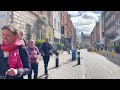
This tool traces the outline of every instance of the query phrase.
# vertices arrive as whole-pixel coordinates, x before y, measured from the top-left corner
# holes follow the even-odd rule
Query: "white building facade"
[[[36,35],[37,32],[36,23],[38,19],[38,17],[39,11],[0,11],[0,28],[4,25],[8,24],[12,22],[17,23],[20,28],[19,29],[24,32],[24,38],[27,40],[31,39],[36,40],[37,36]],[[0,41],[1,43],[1,39],[0,37]]]
[[[8,11],[0,11],[0,29],[5,25],[9,23],[11,21],[10,17],[11,13]],[[0,45],[2,43],[1,30],[0,31]]]
[[[37,13],[30,11],[13,11],[13,19],[12,17],[13,22],[17,23],[20,27],[20,31],[21,29],[24,33],[24,38],[26,38],[26,40],[27,40],[31,39],[36,40],[36,32],[35,34],[36,30],[35,26],[38,19],[38,18],[35,14]]]
[[[54,43],[60,43],[61,37],[61,33],[60,20],[60,11],[53,11],[53,22],[54,36]]]

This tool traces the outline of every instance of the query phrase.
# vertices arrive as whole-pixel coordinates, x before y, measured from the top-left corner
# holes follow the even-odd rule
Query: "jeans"
[[[28,79],[32,79],[32,69],[34,73],[34,79],[37,79],[38,73],[38,63],[37,62],[35,63],[31,63],[31,71],[29,75],[28,74]]]
[[[44,70],[45,74],[48,74],[48,70],[47,70],[50,57],[51,56],[43,56],[44,66]]]

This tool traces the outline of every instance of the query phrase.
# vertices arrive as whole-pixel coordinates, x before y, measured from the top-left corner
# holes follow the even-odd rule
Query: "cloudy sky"
[[[68,11],[68,13],[71,17],[71,19],[77,31],[77,35],[79,36],[82,31],[87,34],[90,34],[93,29],[95,25],[95,22],[100,20],[99,19],[99,18],[101,14],[101,11]]]

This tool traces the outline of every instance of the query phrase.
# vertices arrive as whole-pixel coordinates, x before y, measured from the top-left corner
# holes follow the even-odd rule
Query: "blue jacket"
[[[7,75],[6,78],[7,79],[23,79],[23,75],[24,76],[30,73],[30,70],[31,68],[29,55],[27,49],[23,46],[19,46],[21,47],[18,47],[21,60],[22,60],[23,68],[25,69],[22,69],[18,68],[18,74],[15,76],[11,76]],[[0,48],[0,76],[4,76],[6,71],[9,69],[8,61],[8,57],[7,59],[3,57],[3,52]]]

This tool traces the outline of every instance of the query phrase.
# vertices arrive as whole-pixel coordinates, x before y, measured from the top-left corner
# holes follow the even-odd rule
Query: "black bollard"
[[[80,52],[77,52],[77,56],[78,60],[77,61],[78,65],[80,65]]]
[[[56,57],[56,67],[59,67],[59,53],[57,52],[55,53]]]

